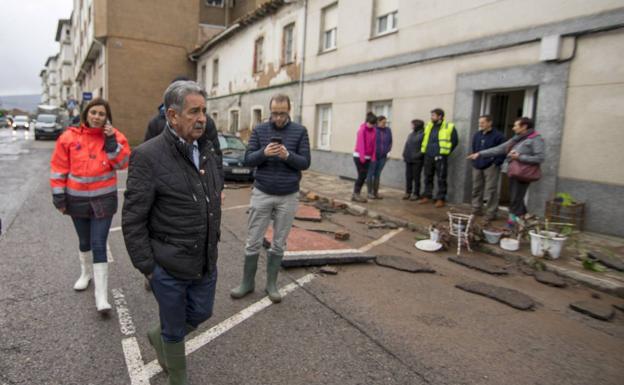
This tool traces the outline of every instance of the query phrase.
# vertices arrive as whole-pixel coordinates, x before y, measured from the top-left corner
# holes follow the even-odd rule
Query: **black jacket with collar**
[[[122,215],[122,226],[125,244],[133,265],[145,275],[150,274],[156,263],[177,279],[196,279],[215,268],[218,256],[218,243],[220,236],[222,178],[218,165],[218,157],[211,141],[205,135],[198,140],[200,162],[199,171],[193,163],[189,145],[180,141],[169,129],[165,129],[159,136],[136,147],[131,154]]]

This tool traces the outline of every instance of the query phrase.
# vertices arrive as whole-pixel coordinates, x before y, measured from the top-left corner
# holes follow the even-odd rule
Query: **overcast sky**
[[[41,90],[39,74],[44,65],[47,58],[59,52],[59,46],[55,39],[57,24],[59,19],[70,17],[73,4],[73,0],[0,0],[0,95],[40,94]]]

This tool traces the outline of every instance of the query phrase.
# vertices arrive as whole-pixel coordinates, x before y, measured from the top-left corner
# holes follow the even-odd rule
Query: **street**
[[[264,297],[265,260],[262,256],[254,293],[240,300],[230,299],[229,292],[241,279],[250,187],[225,189],[217,291],[213,317],[189,336],[187,348],[189,376],[193,384],[561,384],[621,384],[624,377],[624,315],[619,309],[611,322],[600,321],[570,310],[569,303],[598,296],[606,303],[623,301],[571,283],[565,290],[543,285],[504,260],[480,254],[473,256],[509,269],[509,276],[490,275],[446,261],[454,252],[424,253],[414,248],[415,234],[408,230],[369,229],[363,218],[338,211],[323,221],[348,230],[351,236],[343,248],[366,249],[369,255],[404,256],[431,266],[436,274],[413,274],[368,263],[337,266],[338,275],[321,275],[316,268],[281,269],[278,282],[286,295],[282,303],[274,305]],[[34,141],[31,134],[0,129],[0,213],[4,233],[0,237],[0,384],[166,384],[166,378],[155,361],[155,354],[146,337],[146,331],[158,321],[157,306],[152,294],[144,288],[143,276],[131,265],[120,230],[121,209],[114,218],[109,238],[110,254],[109,299],[115,310],[105,319],[95,311],[92,283],[84,293],[71,289],[79,273],[77,238],[70,220],[53,209],[48,178],[50,157],[55,141]],[[493,300],[456,289],[456,283],[477,281],[519,290],[538,303],[533,311],[520,311]],[[121,208],[126,171],[119,173],[119,195]]]

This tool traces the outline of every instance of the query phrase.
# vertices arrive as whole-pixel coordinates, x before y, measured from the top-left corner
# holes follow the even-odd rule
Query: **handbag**
[[[541,169],[539,164],[527,163],[522,162],[517,160],[512,160],[509,164],[507,174],[509,178],[513,178],[521,182],[533,182],[542,178]]]

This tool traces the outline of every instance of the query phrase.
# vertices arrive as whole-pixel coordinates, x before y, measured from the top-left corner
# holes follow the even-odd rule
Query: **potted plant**
[[[504,230],[493,226],[483,227],[482,232],[483,234],[486,242],[490,244],[498,244],[504,232]]]
[[[565,242],[570,234],[572,233],[573,224],[563,223],[550,223],[547,219],[544,223],[544,229],[542,229],[538,226],[528,232],[531,240],[531,252],[534,257],[542,257],[547,256],[553,259],[559,258]],[[551,226],[561,226],[562,228],[561,232],[552,231]]]

